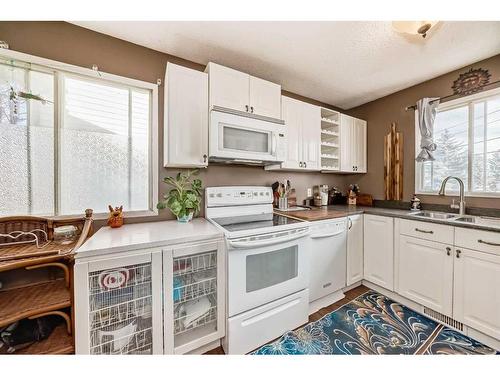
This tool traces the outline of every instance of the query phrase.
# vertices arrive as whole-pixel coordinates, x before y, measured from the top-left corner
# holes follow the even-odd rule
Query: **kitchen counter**
[[[396,209],[388,208],[365,206],[339,205],[331,205],[322,207],[312,207],[311,210],[290,212],[276,212],[277,214],[287,216],[301,220],[310,221],[325,220],[365,213],[375,215],[393,217],[405,219],[429,222],[440,224],[473,229],[477,229],[491,231],[500,233],[500,226],[489,226],[480,224],[460,222],[453,220],[445,220],[412,215],[413,212],[409,210]]]
[[[75,256],[76,259],[99,255],[104,255],[119,252],[164,246],[170,246],[185,243],[209,240],[214,240],[223,238],[223,233],[204,218],[197,218],[188,223],[181,223],[175,220],[134,224],[126,224],[119,228],[102,227],[77,250]]]

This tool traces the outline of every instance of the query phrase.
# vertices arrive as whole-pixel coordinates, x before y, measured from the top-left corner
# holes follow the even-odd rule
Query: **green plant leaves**
[[[193,170],[183,173],[179,172],[175,177],[165,177],[164,182],[173,188],[168,193],[164,195],[164,200],[158,203],[157,208],[162,209],[168,207],[175,216],[179,217],[185,216],[192,212],[196,214],[199,212],[201,204],[202,188],[202,181],[199,179],[193,179],[191,182],[191,177],[199,173],[199,170]]]

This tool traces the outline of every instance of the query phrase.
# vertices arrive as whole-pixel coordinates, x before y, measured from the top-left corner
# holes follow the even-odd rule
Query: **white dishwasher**
[[[310,272],[309,301],[312,302],[338,291],[346,286],[346,264],[347,242],[347,217],[342,218],[318,221],[311,223],[310,246]]]

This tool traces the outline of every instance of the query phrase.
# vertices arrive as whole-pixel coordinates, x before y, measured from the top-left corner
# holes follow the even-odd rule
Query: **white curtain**
[[[416,117],[421,136],[420,145],[421,150],[416,159],[417,162],[421,162],[429,160],[434,161],[433,152],[437,149],[433,139],[434,127],[434,123],[439,103],[439,98],[422,98],[417,103],[417,112]]]

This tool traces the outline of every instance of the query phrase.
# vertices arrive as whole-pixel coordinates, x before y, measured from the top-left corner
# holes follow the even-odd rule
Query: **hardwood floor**
[[[309,323],[320,319],[327,314],[337,309],[343,305],[353,300],[359,296],[365,293],[370,289],[362,285],[355,288],[344,293],[345,294],[345,298],[317,311],[309,316]],[[223,348],[220,346],[216,348],[203,354],[216,355],[225,354]]]

